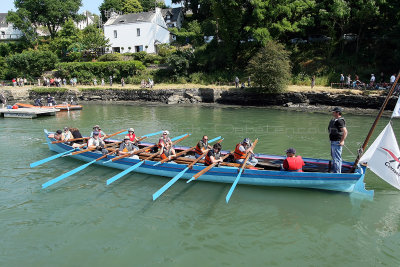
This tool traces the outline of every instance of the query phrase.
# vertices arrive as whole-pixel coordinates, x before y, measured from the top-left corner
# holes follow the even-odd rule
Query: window
[[[140,36],[140,28],[137,28],[137,36]]]
[[[139,52],[143,51],[143,45],[139,45],[141,46],[135,46],[135,52]]]
[[[114,30],[114,38],[117,38],[117,30]]]

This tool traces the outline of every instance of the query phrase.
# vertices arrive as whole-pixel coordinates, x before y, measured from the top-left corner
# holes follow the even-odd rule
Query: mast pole
[[[358,164],[362,154],[363,154],[366,148],[370,138],[372,135],[375,129],[378,122],[381,117],[386,106],[396,87],[398,81],[400,77],[400,73],[399,73],[390,90],[384,102],[381,107],[377,116],[373,124],[370,129],[368,134],[360,150],[362,151],[358,153],[357,157],[351,170],[351,172],[354,172],[357,167]]]

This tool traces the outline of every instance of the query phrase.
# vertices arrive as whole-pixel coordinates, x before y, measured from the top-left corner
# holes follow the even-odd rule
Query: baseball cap
[[[133,128],[129,128],[128,131],[129,132],[134,132],[134,129]]]
[[[93,128],[93,129],[96,128],[100,128],[100,126],[99,125],[95,125]]]
[[[169,131],[168,130],[164,130],[166,131],[163,131],[163,136],[164,134],[169,135]]]
[[[245,143],[250,144],[250,139],[249,138],[245,138],[242,143]]]
[[[289,153],[296,154],[296,150],[293,148],[288,148],[286,151],[286,153]]]
[[[342,112],[343,111],[342,108],[338,107],[333,108],[331,111],[334,112]]]

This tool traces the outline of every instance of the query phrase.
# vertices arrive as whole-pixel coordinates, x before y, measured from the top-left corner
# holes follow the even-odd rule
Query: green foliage
[[[290,65],[289,54],[282,45],[273,41],[268,41],[265,47],[261,48],[259,52],[254,55],[250,61],[246,70],[249,74],[254,84],[263,90],[264,92],[271,93],[281,92],[285,90],[289,82],[291,74],[291,69]]]
[[[141,3],[137,0],[124,0],[123,2],[123,6],[122,11],[125,13],[139,13],[143,11],[143,9]]]
[[[49,94],[60,93],[64,93],[68,91],[68,89],[67,88],[55,87],[36,87],[29,90],[31,91],[38,94]]]
[[[61,63],[56,66],[58,71],[59,75],[68,79],[72,77],[76,77],[79,82],[90,83],[94,77],[99,78],[103,78],[108,79],[109,76],[114,76],[115,81],[119,80],[123,77],[127,77],[135,75],[139,71],[145,68],[141,62],[137,61],[112,61],[108,62],[83,62]]]
[[[10,56],[6,60],[7,64],[10,69],[10,75],[26,77],[32,78],[41,76],[44,71],[53,70],[58,60],[57,56],[53,52],[49,51],[29,50],[24,51],[24,52]]]
[[[76,52],[81,51],[82,47],[80,40],[82,39],[81,32],[75,25],[72,19],[68,19],[63,25],[62,29],[58,32],[53,40],[50,45],[51,49],[57,53],[61,58],[66,57],[69,52]]]
[[[77,13],[82,5],[81,0],[66,0],[62,1],[56,0],[47,0],[43,2],[36,0],[15,0],[14,4],[17,10],[9,12],[7,17],[8,21],[14,23],[14,25],[21,29],[26,35],[34,39],[38,38],[33,25],[41,25],[46,26],[52,38],[54,38],[59,27],[65,23],[68,19],[77,17]]]
[[[5,58],[0,56],[0,79],[5,79],[7,70],[7,66]]]
[[[190,65],[190,61],[191,61],[193,57],[193,52],[189,49],[182,49],[184,50],[179,50],[172,54],[167,58],[167,63],[172,73],[174,80],[176,80],[180,77],[185,76],[187,76]]]
[[[116,61],[121,61],[122,59],[122,58],[121,54],[117,53],[111,53],[113,54],[109,53],[111,54],[105,54],[99,57],[98,60],[99,62]]]
[[[94,24],[87,26],[86,28],[82,30],[82,35],[81,44],[82,42],[84,50],[97,51],[101,49],[101,48],[105,48],[110,46],[109,43],[109,39],[106,39],[101,29],[98,29],[96,25]]]

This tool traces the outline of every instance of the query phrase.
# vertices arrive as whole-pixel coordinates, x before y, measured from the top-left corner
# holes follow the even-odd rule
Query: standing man
[[[340,77],[340,87],[343,88],[344,84],[345,78],[343,74],[341,74]]]
[[[3,92],[1,90],[0,95],[0,103],[2,104],[2,108],[5,108],[6,103],[7,105],[7,100]]]
[[[238,88],[239,86],[239,79],[236,75],[235,80],[235,87]]]
[[[336,173],[341,173],[342,161],[342,147],[344,146],[344,142],[348,134],[345,121],[342,115],[342,109],[336,106],[332,111],[333,118],[330,122],[328,128],[329,133],[329,137],[331,144],[331,149],[332,165],[331,172]]]

